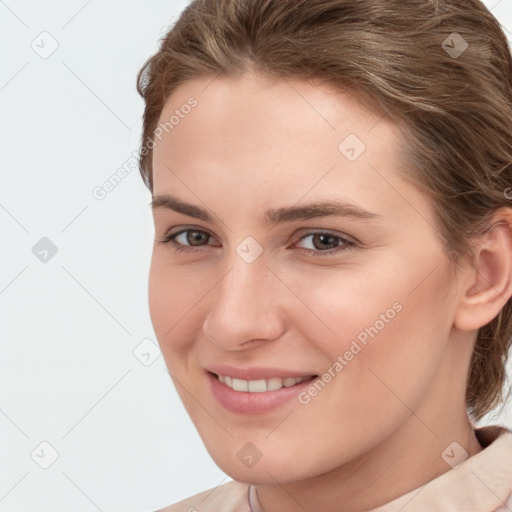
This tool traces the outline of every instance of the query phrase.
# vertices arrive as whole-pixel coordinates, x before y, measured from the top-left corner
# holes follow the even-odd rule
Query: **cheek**
[[[446,333],[447,326],[451,327],[453,305],[449,298],[453,285],[449,267],[432,248],[425,248],[422,257],[412,258],[408,250],[383,257],[369,265],[362,260],[338,269],[334,268],[289,274],[287,281],[307,307],[297,306],[297,310],[304,314],[302,324],[310,326],[311,339],[320,339],[318,328],[329,331],[329,339],[342,344],[335,349],[346,348],[347,343],[356,338],[364,344],[365,340],[393,333],[397,343],[404,343],[420,329],[428,338],[441,331]]]
[[[198,332],[202,327],[208,299],[208,293],[216,284],[211,272],[201,270],[195,265],[171,265],[166,262],[165,251],[158,251],[153,253],[149,275],[148,288],[148,298],[151,321],[157,338],[165,358],[171,360],[171,355],[174,357],[181,356],[191,349],[193,341],[198,337]]]
[[[186,339],[179,334],[184,324],[179,319],[184,318],[193,303],[191,296],[195,293],[193,287],[186,286],[187,280],[184,272],[178,267],[167,266],[162,261],[162,256],[153,254],[148,285],[148,298],[151,321],[157,338],[164,355],[174,346],[179,351],[179,340]]]
[[[352,347],[352,342],[356,341],[363,347],[372,339],[389,330],[389,326],[398,321],[403,312],[403,294],[400,290],[400,281],[382,282],[382,272],[365,271],[363,276],[360,269],[347,265],[346,267],[317,269],[309,272],[282,272],[283,278],[297,297],[288,311],[293,317],[293,322],[303,338],[312,342],[332,360]]]
[[[382,265],[377,272],[367,272],[364,277],[348,267],[341,269],[337,275],[332,271],[321,274],[294,276],[290,274],[288,282],[305,304],[301,305],[298,301],[294,311],[294,325],[300,326],[301,336],[315,344],[315,348],[324,354],[323,360],[332,366],[337,360],[339,364],[332,370],[337,374],[342,372],[348,380],[344,385],[354,386],[354,391],[360,388],[360,378],[375,385],[377,376],[383,375],[390,384],[400,387],[415,380],[420,388],[433,378],[447,344],[452,324],[453,306],[448,299],[450,278],[441,265],[429,275],[433,267],[407,264],[399,265],[396,261],[385,269]]]
[[[367,418],[367,411],[371,410],[380,418],[397,418],[408,412],[403,403],[414,409],[427,393],[441,364],[449,339],[451,324],[451,309],[446,297],[446,282],[440,272],[433,274],[415,290],[413,283],[418,283],[424,278],[416,271],[402,277],[385,286],[375,281],[371,293],[353,290],[354,300],[343,298],[338,299],[337,343],[331,343],[326,348],[333,362],[341,354],[343,363],[331,397],[338,406],[333,410],[352,410],[356,417]],[[335,312],[331,311],[332,319]]]

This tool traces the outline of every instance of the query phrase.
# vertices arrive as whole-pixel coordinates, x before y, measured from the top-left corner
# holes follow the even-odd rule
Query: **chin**
[[[218,467],[236,481],[252,485],[269,484],[275,485],[276,481],[283,484],[313,477],[311,465],[306,461],[297,461],[296,452],[286,453],[281,450],[273,453],[271,457],[267,456],[263,453],[260,458],[251,467],[250,462],[244,463],[244,452],[239,456],[238,454],[240,450],[234,450],[231,452],[224,451],[220,454],[218,450],[209,451],[210,455]]]

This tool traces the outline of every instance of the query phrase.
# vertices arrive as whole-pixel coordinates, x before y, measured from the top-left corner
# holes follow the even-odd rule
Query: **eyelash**
[[[343,244],[335,248],[323,251],[308,249],[302,249],[307,255],[316,256],[329,256],[354,249],[356,245],[354,241],[327,231],[314,231],[316,232],[311,232],[300,238],[299,242],[311,236],[318,235],[326,235],[339,240]],[[206,234],[207,236],[212,237],[206,231],[188,228],[190,229],[184,229],[178,232],[166,235],[157,241],[162,243],[171,244],[172,250],[178,253],[195,253],[204,251],[200,247],[196,248],[190,248],[193,246],[185,246],[174,241],[175,238],[181,234],[193,231]]]

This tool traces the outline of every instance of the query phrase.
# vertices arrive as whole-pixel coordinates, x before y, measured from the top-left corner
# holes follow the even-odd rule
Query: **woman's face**
[[[155,240],[149,280],[149,300],[152,322],[168,368],[184,404],[214,461],[235,480],[257,483],[289,482],[315,476],[361,458],[413,424],[416,434],[429,432],[414,415],[433,404],[441,388],[439,379],[463,374],[460,366],[468,360],[451,360],[450,372],[439,372],[448,351],[458,293],[454,276],[437,235],[430,203],[414,186],[400,177],[399,133],[395,125],[365,110],[346,94],[300,81],[265,82],[254,74],[239,78],[198,79],[181,85],[167,101],[159,122],[171,121],[159,132],[153,158]],[[170,234],[181,252],[161,240]],[[297,383],[292,377],[308,379]]]

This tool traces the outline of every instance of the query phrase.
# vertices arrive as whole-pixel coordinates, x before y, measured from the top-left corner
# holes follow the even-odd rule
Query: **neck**
[[[469,458],[482,450],[465,410],[453,417],[428,418],[425,410],[419,409],[409,417],[402,427],[370,451],[358,458],[328,473],[299,482],[258,485],[253,487],[253,512],[296,512],[298,508],[306,510],[321,510],[325,512],[348,512],[367,511],[385,504],[423,485],[447,472],[458,463],[464,461],[466,451]],[[461,446],[453,445],[456,450],[445,450],[455,441]],[[435,410],[442,411],[451,410],[437,405]]]

